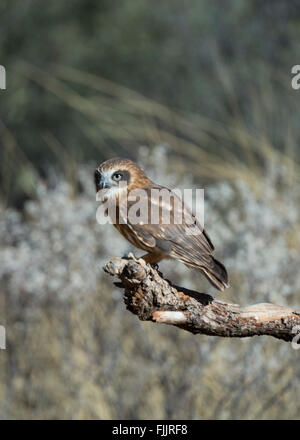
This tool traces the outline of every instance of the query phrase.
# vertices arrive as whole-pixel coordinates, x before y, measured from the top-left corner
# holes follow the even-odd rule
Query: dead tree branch
[[[265,303],[258,304],[245,307],[215,299],[209,295],[192,291],[172,285],[170,281],[163,278],[161,273],[140,259],[138,260],[133,257],[125,259],[115,257],[103,267],[106,273],[119,278],[120,282],[114,284],[125,289],[124,300],[128,310],[138,316],[140,320],[174,325],[195,334],[202,334],[225,337],[247,337],[257,335],[268,335],[286,341],[292,341],[296,334],[295,327],[300,325],[300,312],[286,307]]]

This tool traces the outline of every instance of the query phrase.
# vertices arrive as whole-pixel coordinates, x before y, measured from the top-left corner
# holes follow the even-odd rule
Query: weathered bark
[[[160,272],[140,259],[136,259],[132,256],[127,259],[114,257],[105,265],[104,270],[111,275],[119,278],[120,282],[114,284],[125,289],[124,301],[128,309],[142,320],[174,325],[195,334],[202,334],[226,337],[247,337],[257,335],[268,335],[286,341],[292,341],[296,333],[300,333],[300,312],[286,307],[265,303],[258,304],[245,307],[215,299],[208,294],[200,293],[175,286],[169,281],[163,278]]]

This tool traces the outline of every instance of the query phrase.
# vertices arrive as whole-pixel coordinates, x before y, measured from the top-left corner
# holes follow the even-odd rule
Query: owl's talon
[[[136,260],[145,270],[148,275],[150,271],[150,270],[147,263],[145,261],[142,257],[140,258],[139,258]]]
[[[123,255],[123,256],[122,258],[127,260],[132,259],[135,261],[136,261],[136,259],[135,255],[131,252],[130,253]]]
[[[151,267],[157,271],[159,270],[159,266],[158,263],[153,263],[152,262]]]

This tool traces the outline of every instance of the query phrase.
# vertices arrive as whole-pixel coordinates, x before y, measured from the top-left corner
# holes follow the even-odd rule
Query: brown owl
[[[126,239],[136,247],[146,251],[146,255],[142,257],[147,263],[154,264],[165,258],[179,260],[187,266],[200,270],[215,287],[222,291],[228,287],[228,277],[226,269],[223,264],[216,260],[213,256],[214,247],[207,233],[193,213],[176,194],[169,189],[156,184],[148,178],[143,169],[129,159],[115,158],[102,163],[95,171],[95,181],[97,194],[99,190],[105,196],[102,200],[109,201],[113,200],[116,211],[113,224]],[[136,211],[144,211],[142,215]],[[163,192],[164,197],[160,197]]]

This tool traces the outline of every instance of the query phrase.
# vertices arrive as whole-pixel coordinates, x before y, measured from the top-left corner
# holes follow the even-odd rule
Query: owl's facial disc
[[[121,186],[120,185],[121,182],[123,186],[127,184],[128,185],[130,179],[130,175],[128,171],[126,170],[114,170],[114,169],[107,171],[101,171],[98,169],[96,169],[95,174],[95,180],[96,190],[109,189],[117,187]]]
[[[106,171],[100,169],[95,170],[95,181],[97,197],[102,201],[104,201],[116,196],[126,191],[128,183],[130,179],[130,173],[126,170],[114,170],[116,169],[104,170]]]

